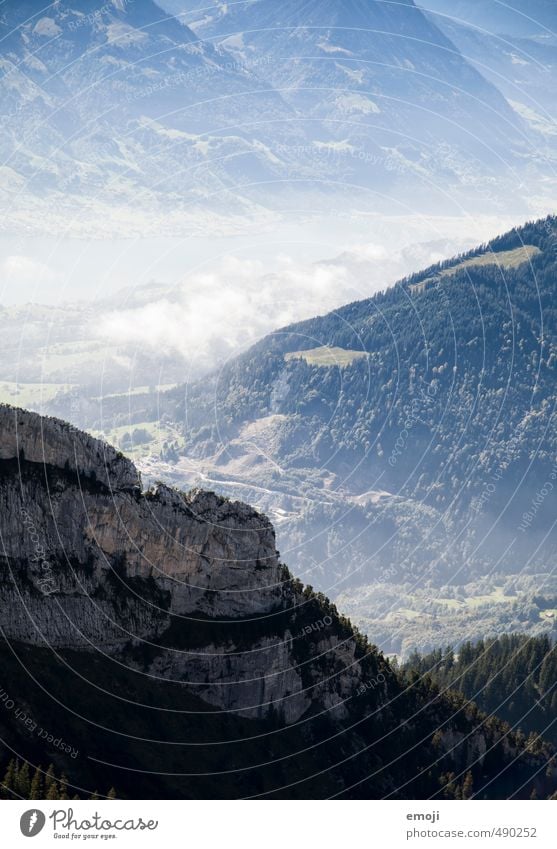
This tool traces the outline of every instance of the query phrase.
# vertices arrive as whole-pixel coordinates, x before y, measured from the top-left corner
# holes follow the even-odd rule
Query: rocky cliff
[[[186,495],[160,484],[142,493],[139,474],[132,463],[106,444],[59,421],[5,406],[0,407],[0,479],[3,601],[0,610],[0,624],[7,639],[56,648],[96,650],[115,654],[127,648],[149,649],[152,668],[159,675],[183,682],[211,704],[262,718],[274,710],[291,722],[299,718],[311,705],[304,679],[313,678],[312,659],[300,670],[297,656],[304,626],[314,635],[317,655],[327,655],[327,663],[341,670],[321,695],[322,705],[342,707],[342,702],[358,685],[354,643],[343,643],[330,634],[331,615],[306,624],[308,600],[279,561],[273,528],[267,518],[240,502],[230,502],[210,492],[193,491]],[[248,633],[253,635],[247,650],[237,650]]]
[[[57,770],[69,772],[78,794],[114,784],[120,795],[141,798],[223,798],[253,796],[324,798],[331,796],[428,798],[438,793],[457,794],[471,770],[479,797],[553,793],[552,749],[542,742],[528,744],[498,720],[482,716],[475,706],[456,694],[439,693],[428,680],[404,679],[325,598],[300,584],[280,561],[271,523],[252,508],[205,491],[183,493],[158,485],[144,492],[136,468],[114,449],[61,422],[2,405],[0,411],[0,664],[3,670],[0,694],[0,763],[15,754],[35,764],[55,763]]]

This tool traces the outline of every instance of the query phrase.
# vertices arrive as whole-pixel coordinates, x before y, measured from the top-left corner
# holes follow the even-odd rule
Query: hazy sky
[[[500,217],[472,218],[441,218],[418,216],[408,218],[390,219],[355,213],[349,217],[332,220],[316,220],[300,226],[298,222],[227,237],[187,238],[151,238],[112,240],[55,239],[48,237],[0,236],[0,303],[4,305],[34,302],[54,304],[75,299],[104,299],[124,287],[137,287],[153,281],[174,285],[191,276],[208,273],[214,276],[215,296],[233,284],[217,274],[225,258],[233,256],[240,262],[253,262],[256,275],[277,271],[277,258],[282,258],[288,267],[332,258],[346,251],[368,255],[377,261],[377,274],[363,286],[361,298],[391,281],[383,279],[380,265],[393,254],[412,244],[446,240],[458,247],[464,240],[474,244],[500,232],[518,222]],[[314,285],[311,281],[308,292],[315,297]],[[410,264],[409,271],[419,269]],[[418,255],[415,262],[423,261]]]

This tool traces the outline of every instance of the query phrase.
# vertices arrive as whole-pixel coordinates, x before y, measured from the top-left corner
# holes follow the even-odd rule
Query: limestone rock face
[[[108,444],[87,436],[66,422],[52,418],[42,418],[33,413],[0,404],[0,459],[7,460],[20,457],[33,463],[63,467],[82,476],[86,476],[94,473],[99,481],[119,489],[132,489],[139,485],[139,476],[134,464]]]
[[[60,421],[0,405],[0,624],[7,639],[64,649],[82,649],[120,655],[154,674],[180,681],[211,705],[252,717],[265,717],[272,711],[293,723],[318,701],[322,708],[343,710],[343,703],[358,686],[359,669],[352,641],[344,644],[321,623],[311,634],[312,652],[305,651],[308,638],[297,623],[306,610],[307,600],[279,562],[272,525],[267,518],[246,505],[198,490],[185,494],[161,485],[142,493],[139,475],[133,464],[108,445]],[[323,662],[332,673],[323,685]]]

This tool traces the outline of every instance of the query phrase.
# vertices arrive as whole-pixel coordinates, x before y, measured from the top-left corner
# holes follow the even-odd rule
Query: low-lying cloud
[[[442,239],[391,251],[384,245],[373,243],[357,244],[333,260],[305,265],[285,255],[276,256],[269,272],[269,263],[226,255],[214,268],[193,273],[176,285],[161,291],[161,286],[153,287],[152,301],[148,286],[128,293],[127,302],[101,316],[97,331],[103,339],[114,345],[147,347],[158,354],[181,355],[193,376],[215,367],[272,330],[333,310],[351,301],[367,297],[393,283],[405,274],[437,261],[462,247],[458,239]]]
[[[351,274],[343,264],[319,264],[303,267],[284,256],[275,258],[274,273],[267,273],[263,263],[229,256],[224,258],[214,270],[194,274],[153,301],[134,307],[132,294],[129,307],[114,310],[101,317],[99,328],[100,336],[113,344],[147,346],[160,352],[177,353],[186,359],[194,371],[202,371],[212,367],[274,329],[327,311],[362,295]]]

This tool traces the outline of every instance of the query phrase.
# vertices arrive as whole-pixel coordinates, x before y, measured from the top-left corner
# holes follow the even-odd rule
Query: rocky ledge
[[[185,494],[160,484],[142,492],[140,477],[133,463],[107,444],[57,420],[2,405],[0,409],[0,495],[1,577],[0,624],[7,639],[59,649],[83,649],[113,654],[133,652],[134,661],[158,675],[182,682],[208,703],[249,716],[264,717],[274,711],[293,722],[315,702],[343,713],[344,700],[357,689],[361,672],[356,661],[357,647],[354,640],[344,641],[329,627],[333,622],[280,563],[271,522],[249,506],[198,490]],[[325,664],[332,677],[327,686],[321,684]],[[310,654],[304,659],[309,636],[312,642]]]

